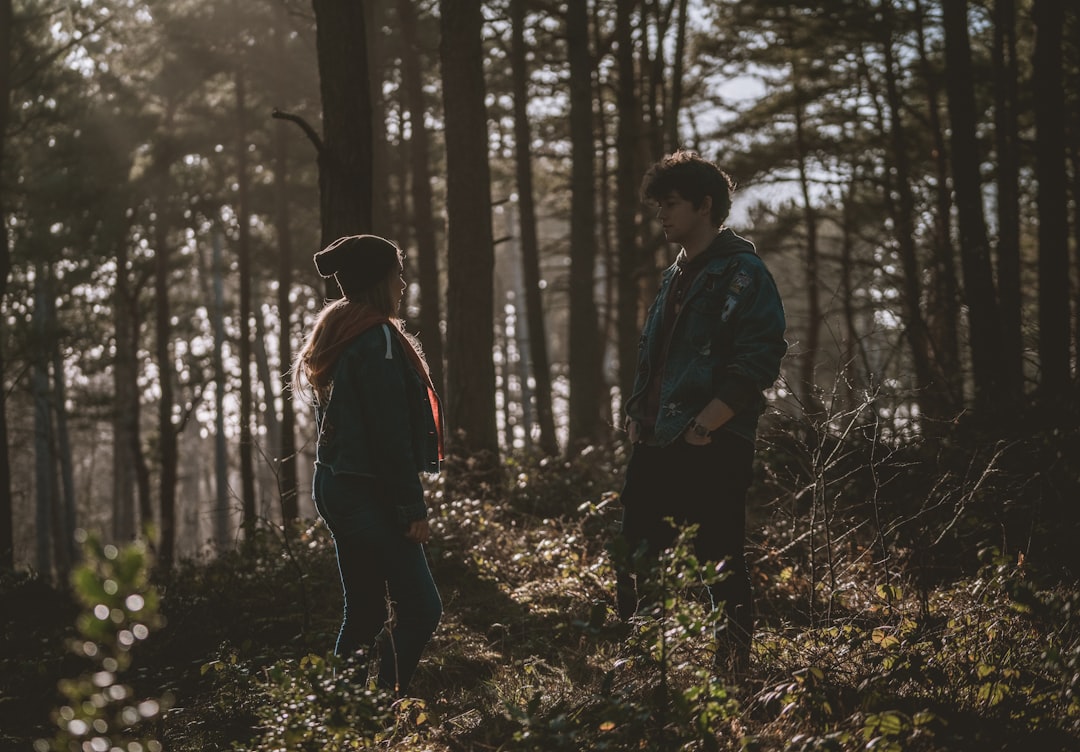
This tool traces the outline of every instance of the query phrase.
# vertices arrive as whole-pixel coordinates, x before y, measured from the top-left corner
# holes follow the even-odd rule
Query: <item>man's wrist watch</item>
[[[710,431],[707,427],[700,423],[699,423],[696,418],[691,421],[689,429],[695,435],[701,438],[703,438],[709,435]]]

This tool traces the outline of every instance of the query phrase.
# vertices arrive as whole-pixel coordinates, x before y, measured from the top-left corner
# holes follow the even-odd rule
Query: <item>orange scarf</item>
[[[439,461],[444,460],[444,442],[440,400],[432,382],[426,362],[416,348],[412,340],[404,334],[400,328],[387,317],[369,310],[351,322],[342,330],[337,342],[312,354],[309,368],[316,373],[328,373],[348,344],[359,335],[376,326],[386,324],[401,344],[408,359],[426,385],[428,400],[436,428]]]

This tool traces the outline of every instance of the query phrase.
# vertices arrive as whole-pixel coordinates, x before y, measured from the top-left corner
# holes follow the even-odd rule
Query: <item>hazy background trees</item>
[[[0,255],[2,412],[0,416],[0,565],[25,564],[60,575],[70,560],[70,530],[77,524],[127,539],[149,526],[164,562],[255,534],[263,525],[313,515],[307,492],[313,435],[309,410],[291,411],[284,372],[327,292],[309,259],[324,243],[345,232],[385,232],[408,250],[406,314],[444,384],[452,450],[467,460],[580,451],[591,441],[619,441],[618,400],[632,378],[637,332],[660,270],[675,257],[635,195],[643,168],[673,147],[693,148],[720,162],[741,185],[730,224],[754,240],[776,276],[788,310],[790,353],[778,391],[782,411],[813,416],[870,400],[887,441],[953,436],[958,442],[1006,439],[1076,424],[1080,127],[1080,17],[1069,4],[1037,0],[847,0],[840,2],[593,0],[564,4],[533,0],[372,0],[350,4],[274,0],[228,3],[106,0],[87,5],[0,0]]]

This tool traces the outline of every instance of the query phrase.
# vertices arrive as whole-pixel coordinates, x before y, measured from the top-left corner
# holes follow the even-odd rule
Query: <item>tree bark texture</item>
[[[1018,77],[1015,0],[995,0],[994,7],[994,127],[997,162],[997,213],[998,231],[997,254],[997,276],[1002,326],[1001,347],[1003,363],[1002,388],[1008,399],[1006,407],[1013,418],[1020,408],[1023,395],[1023,364],[1019,184]]]
[[[444,351],[441,328],[442,309],[435,222],[435,211],[431,184],[430,139],[425,120],[425,106],[421,65],[423,59],[418,40],[416,12],[412,0],[398,0],[398,12],[402,41],[406,51],[402,59],[402,85],[411,127],[410,149],[412,217],[417,249],[416,254],[420,291],[420,335],[433,382],[440,394],[445,394]]]
[[[155,185],[157,217],[153,228],[154,248],[155,350],[160,394],[158,404],[158,439],[160,458],[159,501],[160,505],[158,563],[163,569],[169,569],[174,562],[176,530],[175,509],[178,468],[178,453],[177,430],[172,418],[175,405],[174,364],[171,342],[172,333],[170,293],[171,251],[169,244],[168,219],[171,214],[168,207],[169,171],[176,151],[169,136],[173,119],[170,111],[163,120],[163,129],[154,148],[153,180]],[[144,518],[144,525],[151,520]]]
[[[898,84],[892,37],[893,29],[892,21],[893,9],[891,0],[882,0],[880,7],[884,21],[882,42],[887,103],[889,114],[889,137],[897,198],[895,217],[897,239],[903,275],[906,332],[916,379],[916,387],[920,392],[924,413],[936,419],[946,411],[947,391],[941,379],[936,377],[931,362],[927,325],[922,313],[924,301],[922,279],[923,269],[917,253],[914,220],[914,198],[912,189],[906,133]]]
[[[1062,63],[1062,32],[1065,20],[1065,4],[1054,0],[1035,0],[1033,10],[1036,32],[1033,84],[1035,91],[1037,200],[1039,220],[1038,238],[1039,320],[1038,346],[1040,366],[1039,401],[1048,410],[1059,411],[1068,404],[1070,373],[1070,328],[1067,202],[1068,198],[1064,120],[1065,105]]]
[[[239,409],[239,450],[243,515],[242,524],[246,543],[250,543],[254,535],[257,517],[253,454],[254,450],[252,367],[250,230],[249,223],[250,204],[248,199],[249,181],[247,164],[246,109],[245,73],[238,70],[235,74],[237,194],[236,200],[239,303],[238,317],[239,327],[238,357],[240,374]]]
[[[615,23],[617,78],[616,98],[618,117],[616,140],[617,163],[616,170],[616,213],[615,222],[618,274],[616,331],[620,394],[624,403],[629,398],[636,372],[639,330],[641,256],[638,242],[638,186],[640,167],[636,158],[641,120],[635,73],[635,51],[632,26],[633,13],[638,4],[637,0],[618,0]]]
[[[6,413],[6,364],[4,350],[8,337],[4,336],[0,338],[0,568],[9,570],[14,568],[14,528],[10,462],[8,450],[8,433]],[[0,0],[0,184],[4,183],[3,167],[5,163],[6,137],[10,112],[11,74],[14,14],[12,0]],[[10,252],[8,242],[7,212],[3,200],[3,192],[0,190],[0,306],[5,299],[10,269]],[[6,322],[0,317],[0,333],[7,328]]]
[[[119,541],[130,541],[136,536],[135,475],[135,460],[133,453],[137,442],[132,437],[138,435],[138,427],[132,423],[139,411],[130,409],[131,402],[140,400],[137,385],[137,335],[139,329],[136,296],[132,294],[128,265],[129,254],[127,244],[122,242],[117,245],[115,288],[113,294],[115,353],[113,364],[113,382],[116,400],[113,413],[113,537]]]
[[[38,263],[34,295],[35,303],[32,316],[34,335],[39,344],[31,365],[31,384],[34,406],[34,442],[36,545],[36,564],[38,571],[47,577],[52,575],[54,560],[54,537],[60,534],[60,526],[55,518],[54,501],[58,495],[57,481],[55,472],[54,441],[50,402],[47,345],[50,325],[47,319],[49,293],[44,287],[47,274],[44,264]]]
[[[558,453],[551,394],[552,386],[540,281],[539,247],[533,179],[531,144],[532,138],[527,109],[528,93],[528,75],[524,37],[525,21],[525,0],[512,0],[510,4],[512,35],[510,52],[513,80],[515,161],[521,243],[525,322],[528,340],[528,351],[534,382],[540,450],[549,457]],[[522,323],[519,315],[519,328]]]
[[[215,474],[215,500],[213,516],[214,539],[221,550],[225,550],[230,541],[228,455],[225,427],[225,395],[228,378],[224,360],[225,328],[224,321],[225,317],[223,243],[222,232],[214,232],[212,240],[212,323],[214,334],[213,361],[215,376]]]
[[[935,173],[934,202],[935,207],[932,270],[926,317],[930,341],[933,347],[938,378],[945,379],[949,405],[954,412],[963,407],[964,382],[959,340],[960,297],[952,235],[952,197],[949,186],[949,162],[939,101],[941,88],[940,75],[932,66],[928,55],[925,28],[925,15],[921,0],[915,0],[915,16],[920,65],[927,93],[927,116],[933,144]]]
[[[293,251],[289,194],[289,149],[285,122],[278,121],[275,125],[274,138],[275,179],[274,183],[275,223],[279,257],[277,301],[278,317],[278,367],[287,373],[292,363],[292,344],[291,302]],[[283,520],[287,525],[299,520],[298,489],[294,403],[286,385],[287,376],[282,373],[282,412],[280,426],[280,443],[278,459],[278,484]]]
[[[482,16],[480,0],[440,0],[441,41],[440,53],[446,126],[448,243],[447,337],[446,341],[447,385],[446,403],[452,452],[460,456],[473,458],[476,469],[497,472],[499,454],[495,403],[494,340],[494,253],[491,220],[490,177],[483,69]]]
[[[1002,399],[1000,384],[1003,365],[999,347],[1001,333],[1000,316],[993,279],[982,199],[971,54],[967,22],[967,0],[943,0],[943,18],[945,33],[945,55],[948,74],[946,82],[951,128],[950,142],[958,222],[962,273],[969,320],[969,334],[976,413],[983,419],[989,419]]]
[[[569,3],[566,20],[567,44],[570,74],[570,124],[572,159],[571,175],[569,364],[570,380],[568,453],[601,438],[601,400],[604,399],[600,367],[602,348],[599,337],[595,291],[596,240],[595,179],[592,103],[593,99],[593,65],[589,47],[587,2]]]
[[[369,232],[372,228],[373,144],[373,125],[364,1],[313,0],[317,28],[316,41],[323,115],[323,144],[319,156],[319,172],[322,248],[341,236]]]

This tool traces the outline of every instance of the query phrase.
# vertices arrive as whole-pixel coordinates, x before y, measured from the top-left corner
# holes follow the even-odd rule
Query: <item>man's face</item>
[[[690,201],[686,199],[677,191],[673,191],[657,202],[657,217],[661,222],[667,241],[684,245],[687,240],[700,234],[704,228],[710,227],[709,214],[707,206],[708,202],[703,202],[702,206],[696,209]]]

